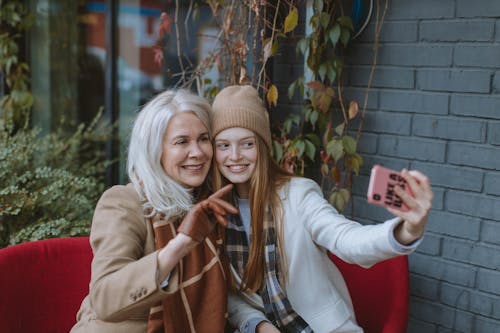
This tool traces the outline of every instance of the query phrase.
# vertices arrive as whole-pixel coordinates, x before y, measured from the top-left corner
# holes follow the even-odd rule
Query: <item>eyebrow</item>
[[[251,136],[245,137],[238,140],[238,141],[242,141],[250,139],[255,139],[255,136],[253,135]],[[222,138],[223,139],[218,139],[214,140],[217,142],[218,141],[231,141],[230,139],[226,139]]]
[[[171,138],[172,142],[173,141],[177,139],[183,139],[191,137],[189,136],[191,135],[179,134],[181,135],[177,135]],[[207,136],[209,135],[208,131],[204,132],[203,132],[198,135],[198,138],[206,135]]]

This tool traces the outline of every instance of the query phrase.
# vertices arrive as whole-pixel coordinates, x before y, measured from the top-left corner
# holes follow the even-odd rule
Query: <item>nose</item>
[[[203,155],[203,151],[198,143],[196,142],[191,145],[189,152],[189,157],[198,157],[202,155]]]
[[[240,151],[237,145],[232,145],[231,147],[230,158],[233,160],[238,160],[240,157]]]

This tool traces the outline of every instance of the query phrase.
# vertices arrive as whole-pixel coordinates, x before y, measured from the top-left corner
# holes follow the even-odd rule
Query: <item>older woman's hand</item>
[[[403,168],[401,174],[408,184],[413,192],[413,196],[410,195],[397,185],[395,189],[396,193],[410,209],[407,211],[403,211],[392,208],[387,208],[391,213],[399,217],[404,220],[394,229],[394,235],[397,241],[405,245],[410,244],[420,238],[423,234],[425,229],[426,221],[432,205],[433,194],[428,177],[418,171],[413,170],[409,171]]]
[[[229,184],[202,201],[193,206],[184,218],[178,229],[179,232],[189,236],[199,243],[212,231],[215,226],[215,222],[211,217],[213,216],[222,226],[227,226],[228,222],[226,215],[229,214],[238,214],[238,209],[221,198],[232,190],[233,185]]]

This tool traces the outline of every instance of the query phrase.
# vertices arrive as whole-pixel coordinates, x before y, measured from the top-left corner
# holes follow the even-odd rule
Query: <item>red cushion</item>
[[[8,332],[67,333],[76,321],[76,314],[83,299],[88,292],[92,254],[88,237],[59,238],[25,243],[8,247],[0,250],[0,332]]]
[[[401,256],[381,262],[368,269],[365,269],[357,265],[347,263],[332,254],[328,254],[342,273],[347,284],[353,303],[358,324],[363,327],[366,333],[402,333],[407,331],[409,299],[409,283],[408,260],[407,256]]]

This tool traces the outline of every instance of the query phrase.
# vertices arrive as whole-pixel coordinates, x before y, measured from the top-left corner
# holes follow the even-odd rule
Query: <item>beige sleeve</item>
[[[103,194],[96,207],[93,218],[90,239],[94,255],[92,263],[92,275],[90,287],[90,302],[98,318],[107,321],[119,321],[127,319],[148,310],[153,304],[166,297],[178,289],[178,276],[176,268],[171,274],[168,287],[163,289],[159,288],[157,261],[158,250],[145,255],[144,251],[148,230],[147,225],[148,221],[143,217],[141,204],[134,189],[130,187],[120,186],[114,186]]]

